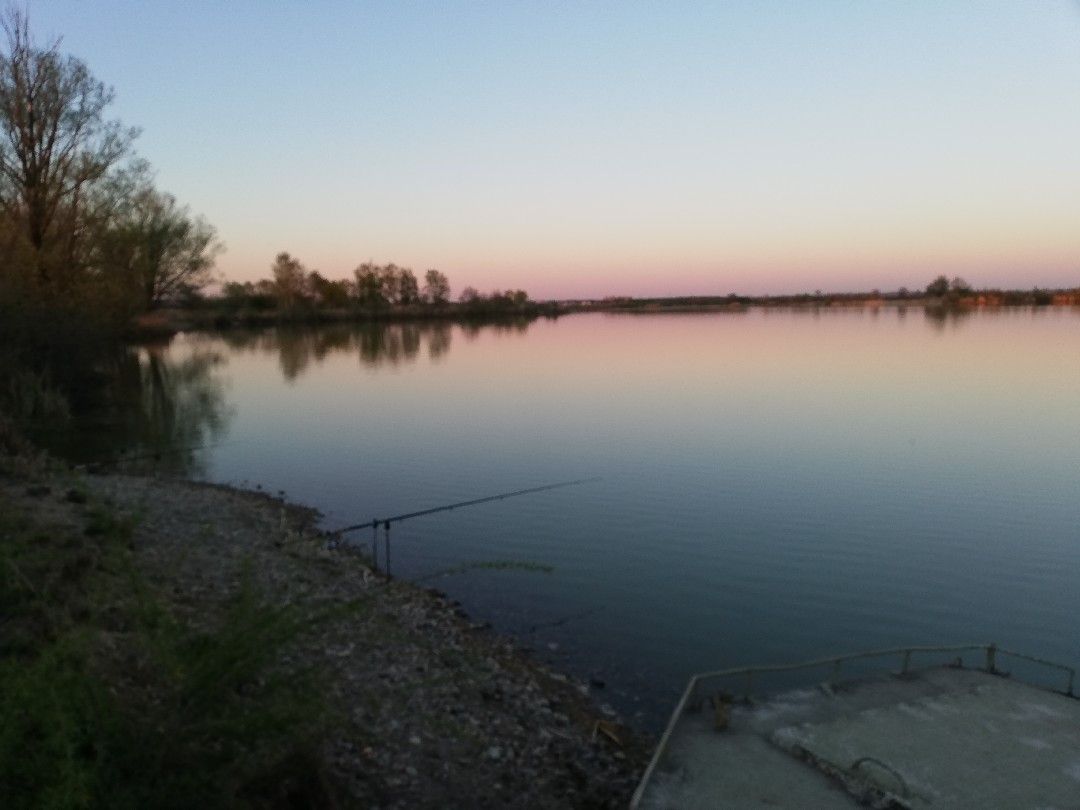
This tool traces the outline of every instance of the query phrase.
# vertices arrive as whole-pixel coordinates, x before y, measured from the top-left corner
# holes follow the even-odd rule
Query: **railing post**
[[[390,575],[390,522],[388,519],[384,524],[385,561],[384,566],[386,575]]]
[[[378,569],[378,521],[373,519],[372,561],[373,568],[376,572]]]
[[[995,643],[990,643],[986,649],[986,661],[985,668],[987,672],[992,674],[996,672],[996,653],[997,649]]]

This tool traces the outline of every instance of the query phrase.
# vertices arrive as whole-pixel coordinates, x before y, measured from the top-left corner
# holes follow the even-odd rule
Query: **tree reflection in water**
[[[224,440],[232,414],[227,404],[222,373],[227,360],[218,352],[197,345],[182,357],[173,357],[166,343],[123,348],[99,361],[94,385],[83,386],[73,403],[71,418],[64,423],[44,426],[36,438],[43,446],[73,461],[119,469],[148,468],[174,475],[198,475],[204,471],[204,454],[199,450]]]
[[[33,436],[42,446],[75,462],[100,464],[109,469],[150,469],[167,474],[197,476],[206,474],[206,449],[225,441],[233,414],[225,395],[227,356],[248,353],[276,356],[281,373],[287,382],[297,381],[313,363],[317,365],[332,354],[354,353],[363,367],[399,366],[423,358],[436,363],[451,350],[455,329],[470,340],[484,330],[525,335],[529,320],[493,323],[433,321],[292,326],[260,330],[231,329],[210,335],[189,335],[185,340],[127,347],[97,361],[95,379],[70,386],[71,419],[38,426]]]
[[[280,369],[286,381],[294,382],[314,363],[318,363],[331,354],[345,352],[356,353],[362,366],[377,367],[412,363],[424,354],[430,361],[437,361],[448,353],[451,348],[455,324],[445,321],[393,322],[307,326],[290,326],[256,332],[241,330],[224,331],[218,336],[232,350],[277,354]],[[523,334],[528,329],[529,321],[503,323],[456,324],[468,340],[483,330],[510,331]]]
[[[966,307],[948,306],[924,306],[923,311],[926,323],[935,331],[940,332],[944,331],[947,327],[956,328],[972,314],[972,310]]]

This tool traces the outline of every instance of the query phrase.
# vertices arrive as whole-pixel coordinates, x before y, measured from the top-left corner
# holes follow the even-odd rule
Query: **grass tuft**
[[[294,608],[267,605],[246,571],[236,596],[209,630],[196,628],[175,616],[134,566],[131,550],[133,522],[99,505],[87,504],[83,528],[42,527],[0,494],[0,790],[6,808],[131,808],[332,806],[334,796],[319,766],[318,743],[325,716],[314,673],[284,671],[279,665],[282,651],[311,621]]]

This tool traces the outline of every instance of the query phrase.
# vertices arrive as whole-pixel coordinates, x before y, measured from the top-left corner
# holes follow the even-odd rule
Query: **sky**
[[[455,288],[524,288],[535,298],[794,292],[918,288],[940,273],[962,276],[976,286],[1080,286],[1080,4],[1071,0],[852,2],[387,2],[34,0],[29,12],[39,40],[62,36],[62,45],[116,91],[112,115],[141,129],[136,150],[156,167],[158,183],[211,222],[228,248],[217,263],[225,280],[267,278],[273,257],[284,249],[330,278],[346,277],[363,260],[443,270]]]

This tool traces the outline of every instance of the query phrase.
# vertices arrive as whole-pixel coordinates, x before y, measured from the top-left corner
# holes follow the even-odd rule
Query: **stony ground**
[[[355,552],[334,549],[313,527],[315,513],[254,493],[169,479],[113,475],[79,475],[78,482],[92,497],[136,518],[135,557],[140,569],[161,590],[174,610],[196,624],[214,622],[246,576],[271,603],[297,605],[312,617],[299,641],[291,645],[281,665],[315,670],[335,722],[322,750],[330,777],[357,806],[376,808],[605,808],[626,806],[647,757],[646,743],[593,708],[582,686],[544,668],[504,640],[472,622],[441,594],[374,573]],[[56,520],[78,506],[67,498],[70,480],[49,487],[23,488],[7,493]]]

